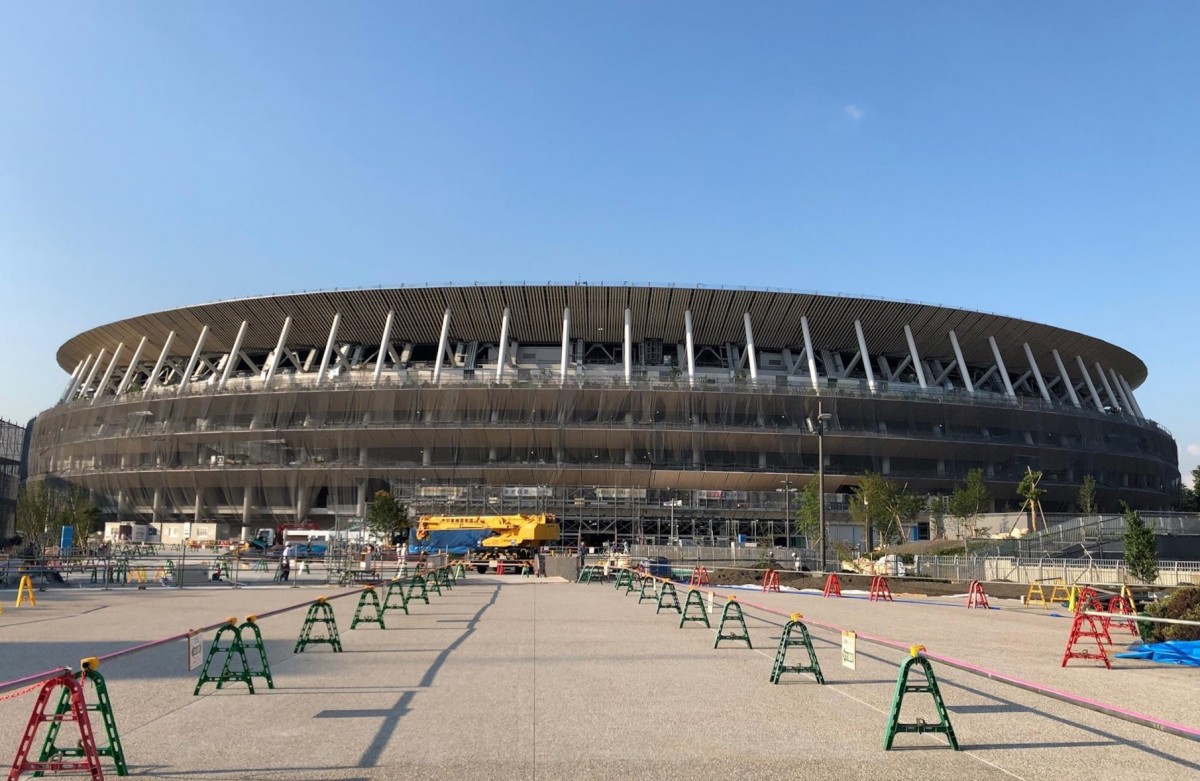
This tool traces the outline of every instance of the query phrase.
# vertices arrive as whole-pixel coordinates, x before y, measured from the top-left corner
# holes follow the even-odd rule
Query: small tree
[[[819,545],[823,544],[823,540],[819,540],[820,534],[820,506],[821,498],[816,480],[809,482],[800,495],[798,508],[795,517],[796,532],[806,537],[811,547],[812,541],[817,540]]]
[[[972,469],[968,473],[964,484],[955,487],[949,499],[948,506],[949,513],[955,520],[958,531],[964,542],[964,552],[970,552],[966,541],[974,532],[978,517],[990,507],[992,498],[984,480],[982,469]]]
[[[863,524],[867,531],[869,544],[871,531],[876,531],[884,543],[902,541],[904,524],[913,522],[925,507],[926,500],[923,496],[909,492],[906,487],[901,487],[877,474],[868,472],[864,475],[850,504],[851,517],[856,521]]]
[[[932,528],[931,535],[934,539],[941,539],[945,537],[945,519],[947,514],[948,498],[944,496],[929,496],[928,509]]]
[[[1158,562],[1155,535],[1140,517],[1139,513],[1123,504],[1124,512],[1125,529],[1123,541],[1125,561],[1130,574],[1144,583],[1153,583],[1158,577]]]
[[[1022,478],[1017,488],[1017,493],[1025,499],[1022,509],[1028,508],[1030,516],[1030,529],[1036,532],[1038,516],[1041,509],[1040,497],[1046,493],[1046,489],[1041,489],[1038,485],[1043,475],[1042,470],[1034,471],[1031,467],[1027,467],[1027,472]],[[1043,519],[1043,530],[1046,524]]]
[[[35,545],[39,550],[45,546],[47,542],[57,536],[61,522],[60,510],[61,498],[60,493],[44,482],[30,483],[23,487],[18,496],[16,510],[16,527],[20,535],[27,541]]]
[[[1097,515],[1096,494],[1096,482],[1093,476],[1088,473],[1084,478],[1077,495],[1077,504],[1081,513],[1086,516]]]
[[[409,527],[408,510],[406,505],[396,500],[389,491],[381,490],[374,495],[374,501],[369,504],[365,525],[377,538],[387,541],[392,540],[395,535],[406,535]]]
[[[87,539],[96,529],[100,514],[100,510],[87,490],[80,487],[76,487],[62,493],[58,515],[58,523],[59,529],[71,525],[74,529],[74,544],[81,547],[85,546]]]

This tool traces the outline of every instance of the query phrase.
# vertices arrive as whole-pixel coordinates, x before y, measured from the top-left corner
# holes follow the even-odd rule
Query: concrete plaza
[[[935,665],[962,751],[953,752],[936,736],[898,735],[894,752],[881,749],[901,651],[860,643],[856,671],[841,666],[838,635],[818,629],[812,633],[828,685],[794,674],[775,686],[768,681],[782,618],[747,608],[753,650],[732,642],[713,650],[714,632],[694,622],[679,630],[679,617],[607,585],[472,575],[444,594],[410,604],[411,615],[389,610],[386,631],[371,625],[350,630],[354,596],[334,600],[344,653],[320,646],[293,655],[305,610],[293,610],[261,621],[277,688],[250,696],[239,683],[217,693],[212,683],[196,698],[182,640],[103,663],[132,777],[167,779],[653,779],[806,778],[1036,779],[1189,778],[1200,774],[1200,744],[1061,703],[944,666]],[[824,600],[811,594],[742,592],[739,599],[906,643],[923,643],[931,651],[1191,727],[1200,726],[1197,670],[1117,660],[1113,672],[1086,660],[1059,667],[1069,620],[1004,602],[991,611],[965,610],[962,599],[875,604],[859,599]],[[0,681],[6,681],[217,622],[347,592],[326,586],[283,587],[264,584],[237,588],[60,589],[41,592],[37,608],[12,608],[13,591],[0,592]],[[0,768],[10,764],[35,699],[33,693],[0,701]],[[927,695],[908,695],[903,719],[937,721]]]

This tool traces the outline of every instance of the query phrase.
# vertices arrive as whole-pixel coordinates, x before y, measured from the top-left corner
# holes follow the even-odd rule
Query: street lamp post
[[[791,491],[790,482],[790,477],[786,477],[779,481],[784,485],[785,507],[784,523],[785,541],[785,548],[790,549],[791,545],[790,527],[791,523],[790,506],[790,495]]]
[[[822,413],[819,406],[818,411],[816,430],[818,439],[818,509],[820,548],[820,564],[822,573],[827,572],[826,543],[825,505],[824,498],[824,471],[823,438],[826,422],[833,417],[828,413]]]

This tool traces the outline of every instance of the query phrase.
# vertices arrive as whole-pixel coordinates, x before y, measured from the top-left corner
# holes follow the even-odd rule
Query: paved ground
[[[768,680],[779,630],[777,619],[749,608],[753,651],[732,643],[713,650],[713,632],[696,623],[679,630],[677,617],[606,586],[474,576],[443,595],[387,616],[389,629],[349,628],[354,601],[334,601],[346,652],[317,647],[298,655],[291,653],[304,615],[301,609],[261,621],[278,688],[251,696],[238,687],[194,697],[182,640],[104,664],[132,776],[167,779],[616,779],[842,778],[1025,779],[1193,778],[1200,772],[1200,744],[1062,704],[945,667],[937,669],[963,752],[951,752],[933,736],[900,735],[894,752],[880,750],[901,652],[860,644],[857,671],[842,668],[835,634],[814,631],[828,686],[794,675],[775,687]],[[875,605],[860,599],[824,600],[812,595],[741,592],[741,599],[928,648],[1001,671],[1192,726],[1200,726],[1196,670],[1121,662],[1110,672],[1085,662],[1059,668],[1068,621],[1010,603],[990,612],[966,611],[960,599]],[[263,586],[236,589],[60,590],[41,593],[38,608],[13,609],[13,592],[0,593],[0,681],[218,621],[300,603],[338,590]],[[0,768],[10,761],[34,700],[30,694],[0,702]],[[927,697],[912,696],[904,717],[935,719]]]

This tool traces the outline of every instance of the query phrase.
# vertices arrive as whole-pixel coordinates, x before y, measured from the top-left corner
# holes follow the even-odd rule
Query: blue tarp
[[[432,553],[444,552],[456,555],[465,555],[475,551],[481,547],[481,541],[491,535],[491,531],[486,529],[431,531],[425,540],[418,540],[416,536],[416,528],[411,528],[409,538],[409,554]]]
[[[1129,651],[1116,654],[1117,658],[1139,659],[1161,663],[1185,665],[1190,666],[1200,666],[1200,641],[1168,641],[1159,643],[1148,643],[1135,646]]]

